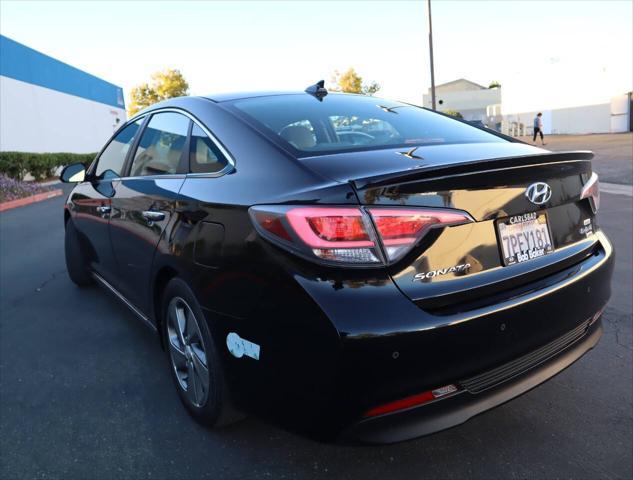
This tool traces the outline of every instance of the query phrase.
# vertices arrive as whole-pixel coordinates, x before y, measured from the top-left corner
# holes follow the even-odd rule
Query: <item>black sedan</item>
[[[159,338],[179,396],[194,418],[210,426],[228,423],[249,412],[320,439],[380,443],[398,441],[448,428],[521,394],[555,375],[596,345],[602,332],[600,316],[609,298],[614,256],[612,246],[598,225],[599,188],[588,151],[553,153],[413,105],[364,96],[329,93],[318,83],[303,92],[241,94],[177,98],[151,106],[121,126],[86,171],[81,165],[68,166],[61,179],[77,183],[65,203],[66,258],[69,275],[77,285],[102,284],[136,313]]]

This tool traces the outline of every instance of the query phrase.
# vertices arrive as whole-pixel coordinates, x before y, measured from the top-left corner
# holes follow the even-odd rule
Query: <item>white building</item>
[[[440,111],[454,110],[459,112],[467,120],[479,120],[489,127],[513,136],[532,135],[534,118],[539,111],[542,115],[544,134],[570,134],[615,133],[633,131],[633,119],[631,113],[633,109],[633,101],[631,92],[609,98],[608,94],[589,97],[578,96],[557,101],[556,91],[545,89],[531,89],[529,85],[523,84],[520,79],[504,88],[489,89],[467,79],[460,79],[436,86],[436,109]],[[432,108],[430,90],[423,98],[424,107]],[[590,98],[606,98],[601,102],[588,102]]]
[[[8,38],[0,35],[0,151],[92,153],[98,151],[117,128],[126,118],[123,95],[121,88]]]
[[[468,80],[464,79],[460,79],[436,86],[436,109],[439,111],[453,110],[459,112],[465,120],[477,120],[482,121],[485,125],[489,123],[487,112],[488,106],[501,103],[501,88],[495,88],[490,89]],[[423,107],[432,108],[432,101],[430,89],[423,97]],[[487,125],[491,127],[494,125]]]
[[[502,106],[502,117],[501,132],[514,136],[529,135],[533,134],[533,121],[538,112],[542,112],[543,128],[544,134],[581,134],[604,133],[619,133],[633,131],[631,112],[633,108],[633,101],[630,93],[613,97],[610,102],[570,107],[529,111],[524,111],[517,113],[507,113],[506,107]]]

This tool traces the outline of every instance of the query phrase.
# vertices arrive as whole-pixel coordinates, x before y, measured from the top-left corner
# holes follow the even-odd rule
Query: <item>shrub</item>
[[[87,166],[90,164],[96,155],[96,153],[85,154],[67,153],[37,153],[4,151],[0,153],[0,173],[21,181],[28,172],[38,181],[54,176],[56,168],[75,163],[82,163]]]
[[[462,114],[458,111],[450,109],[448,109],[442,112],[450,116],[452,116],[456,118],[463,119],[463,118]]]
[[[26,163],[27,165],[27,155],[20,152],[0,152],[0,172],[11,178],[21,180],[27,172]]]
[[[5,202],[45,192],[51,189],[48,187],[42,187],[41,185],[31,182],[23,182],[10,178],[3,174],[0,174],[0,202]]]

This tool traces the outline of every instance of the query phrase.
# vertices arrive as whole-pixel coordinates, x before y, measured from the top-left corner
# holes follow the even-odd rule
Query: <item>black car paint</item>
[[[191,286],[207,318],[236,406],[294,429],[330,440],[346,430],[350,437],[382,442],[400,440],[460,423],[446,418],[433,428],[419,427],[384,435],[369,434],[386,423],[399,421],[407,412],[362,421],[362,415],[369,407],[458,381],[495,367],[527,353],[556,338],[593,316],[609,299],[613,256],[610,244],[601,231],[587,238],[574,233],[585,218],[594,218],[587,201],[578,201],[582,176],[591,170],[587,154],[579,152],[565,161],[544,157],[545,151],[521,143],[427,146],[417,150],[424,160],[406,158],[389,149],[306,158],[299,161],[216,102],[205,98],[184,97],[159,104],[147,110],[182,109],[210,130],[236,161],[235,168],[221,176],[179,174],[77,184],[65,206],[77,225],[94,268],[154,323],[160,320],[160,290],[176,274]],[[468,211],[478,222],[435,232],[404,259],[391,268],[353,269],[323,267],[288,254],[260,237],[249,220],[248,207],[267,204],[292,204],[448,206]],[[502,266],[493,223],[498,217],[540,209],[522,197],[527,184],[540,179],[551,181],[558,193],[545,207],[557,227],[553,232],[557,249],[554,254],[509,268]],[[232,357],[224,341],[230,331],[262,346],[260,360]],[[472,272],[416,283],[411,280],[417,271],[454,265],[467,259],[475,267]],[[456,242],[461,235],[462,254],[455,256],[440,249],[443,242]],[[151,224],[139,213],[150,209],[165,212],[165,219]],[[432,408],[455,413],[449,400],[432,403]],[[548,363],[552,375],[567,365]],[[96,206],[111,206],[110,215],[98,213]],[[443,176],[440,169],[456,164],[464,163]],[[431,404],[413,410],[423,413]],[[592,326],[594,333],[599,330],[599,321]],[[503,384],[494,391],[510,388]]]
[[[174,175],[167,178],[151,177],[125,178],[116,183],[115,188],[116,193],[111,199],[110,238],[118,269],[117,276],[119,290],[135,305],[144,311],[149,311],[150,299],[146,290],[138,287],[142,285],[149,285],[151,278],[151,272],[155,249],[164,233],[172,223],[178,193],[185,180],[185,175]],[[165,215],[163,219],[151,221],[143,217],[143,212],[155,212]]]
[[[116,263],[111,245],[109,233],[109,214],[107,210],[111,205],[112,183],[106,182],[95,184],[88,182],[81,182],[71,191],[72,205],[67,205],[68,211],[72,211],[73,219],[84,240],[82,244],[86,253],[92,260],[92,268],[109,281],[114,281],[116,277],[116,271],[114,267]]]

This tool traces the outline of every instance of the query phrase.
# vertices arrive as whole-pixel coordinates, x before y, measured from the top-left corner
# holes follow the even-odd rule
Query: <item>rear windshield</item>
[[[249,98],[233,101],[230,108],[272,138],[292,147],[299,156],[310,156],[322,154],[388,148],[409,147],[429,145],[468,143],[506,142],[506,140],[482,130],[415,106],[366,96],[331,94],[321,100],[306,94],[296,94]]]

